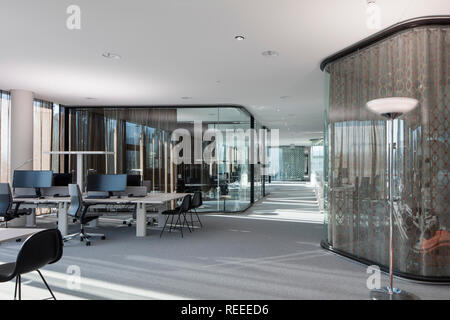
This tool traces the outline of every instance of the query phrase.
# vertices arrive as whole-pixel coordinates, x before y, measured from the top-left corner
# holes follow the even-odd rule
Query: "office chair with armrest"
[[[104,234],[99,234],[89,233],[85,232],[85,227],[89,222],[99,218],[101,215],[88,215],[87,213],[89,205],[83,202],[81,193],[78,184],[69,184],[69,193],[71,198],[70,205],[68,209],[68,215],[72,217],[76,220],[80,222],[80,232],[75,233],[64,237],[64,241],[70,240],[76,237],[80,237],[80,241],[86,240],[86,246],[91,246],[90,237],[99,237],[103,240],[107,239]]]
[[[9,183],[0,183],[0,216],[2,219],[2,223],[5,223],[6,228],[8,221],[12,220],[21,216],[21,215],[28,214],[30,210],[26,209],[20,211],[19,208],[21,203],[18,201],[13,209],[13,199],[11,189]]]
[[[186,195],[183,199],[181,205],[175,209],[163,211],[162,214],[167,216],[165,223],[162,230],[160,234],[160,238],[161,237],[164,231],[169,219],[169,217],[171,217],[171,221],[170,225],[169,232],[171,232],[173,225],[173,220],[176,215],[177,219],[175,223],[175,229],[179,221],[180,225],[181,235],[183,238],[183,228],[186,223],[190,233],[192,231],[191,230],[187,221],[186,214],[188,211],[190,207],[191,200],[191,196],[190,195]],[[181,224],[181,219],[183,216],[183,224]]]
[[[19,252],[15,262],[7,263],[0,265],[0,282],[6,282],[16,278],[15,290],[14,295],[14,300],[16,300],[18,293],[18,299],[21,300],[21,278],[22,274],[28,273],[33,271],[37,271],[54,300],[57,300],[39,269],[48,264],[56,263],[62,257],[63,251],[63,245],[61,233],[58,229],[47,229],[32,235],[24,242]]]
[[[197,218],[197,221],[195,222],[199,222],[201,228],[202,227],[203,227],[202,223],[196,210],[198,208],[203,205],[202,200],[202,194],[200,191],[196,191],[193,196],[192,199],[190,207],[189,206],[189,211],[191,219],[191,225],[193,230],[194,226],[193,213],[193,210]]]

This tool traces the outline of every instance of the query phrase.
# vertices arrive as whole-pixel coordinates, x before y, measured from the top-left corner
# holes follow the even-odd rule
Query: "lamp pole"
[[[394,249],[393,236],[394,218],[393,220],[394,212],[394,151],[397,147],[394,143],[394,120],[403,114],[414,109],[418,105],[418,101],[416,99],[401,97],[391,97],[378,99],[367,102],[367,106],[370,110],[387,118],[390,125],[389,150],[389,163],[388,167],[389,183],[389,286],[378,289],[371,290],[370,295],[371,299],[376,300],[407,300],[418,299],[418,297],[405,291],[393,287],[393,277]]]
[[[394,167],[393,164],[394,156],[393,158],[395,146],[394,141],[394,116],[390,114],[390,123],[391,127],[390,142],[389,165],[389,189],[390,209],[390,213],[389,217],[390,223],[390,240],[389,267],[390,279],[389,294],[393,295],[393,249],[394,251],[393,244],[393,212],[394,208],[393,193],[394,195],[393,188],[393,171]]]

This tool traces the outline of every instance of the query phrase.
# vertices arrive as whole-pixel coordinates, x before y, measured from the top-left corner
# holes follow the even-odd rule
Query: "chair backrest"
[[[201,206],[202,204],[202,193],[200,191],[196,191],[193,196],[192,199],[191,208],[197,208]]]
[[[79,186],[76,184],[69,184],[68,189],[69,187],[69,194],[71,199],[67,214],[73,217],[80,218],[80,216],[82,212],[83,204],[82,195],[80,191]]]
[[[6,216],[8,212],[11,208],[13,200],[11,190],[9,183],[0,183],[0,216]]]
[[[152,190],[152,181],[150,180],[143,180],[142,185],[146,187],[147,187],[147,193],[150,193]]]
[[[180,207],[181,212],[186,212],[190,209],[191,203],[191,195],[185,195],[183,199],[181,204]]]
[[[31,236],[23,243],[16,260],[15,274],[22,274],[37,270],[48,264],[51,264],[59,261],[63,253],[63,242],[61,234],[58,229],[48,229],[39,232]]]

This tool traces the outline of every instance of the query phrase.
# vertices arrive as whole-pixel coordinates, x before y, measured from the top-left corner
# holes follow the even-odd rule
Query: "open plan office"
[[[450,300],[449,164],[450,8],[449,0],[297,0],[146,0],[111,1],[103,0],[0,0],[0,115],[0,300],[178,300],[165,309],[169,318],[196,316],[220,317],[278,317],[276,304],[288,300]]]

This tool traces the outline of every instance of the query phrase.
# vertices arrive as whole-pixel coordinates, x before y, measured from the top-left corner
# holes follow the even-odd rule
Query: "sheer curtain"
[[[8,182],[10,179],[10,173],[9,150],[9,140],[10,124],[9,126],[10,118],[10,105],[11,107],[10,94],[0,90],[0,182]]]
[[[53,111],[53,103],[47,101],[35,100],[34,103],[34,111],[33,134],[33,170],[51,170],[51,155],[45,153],[52,150],[52,139],[53,131],[52,133]]]

